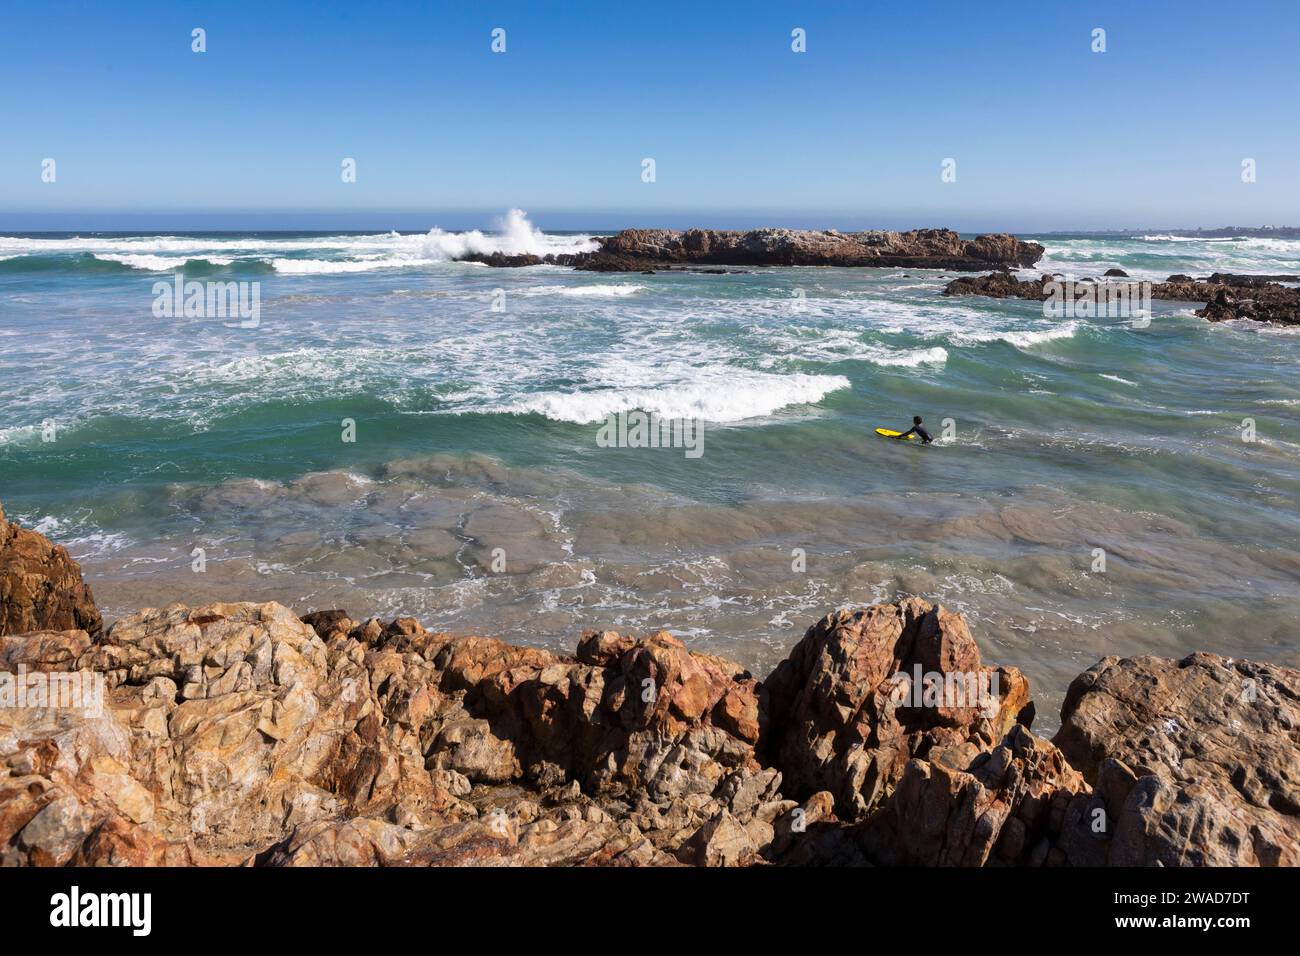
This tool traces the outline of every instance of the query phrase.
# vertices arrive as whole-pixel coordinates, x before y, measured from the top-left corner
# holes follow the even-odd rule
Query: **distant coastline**
[[[1026,234],[1047,237],[1105,237],[1155,235],[1202,239],[1225,238],[1257,238],[1300,239],[1300,226],[1225,226],[1212,228],[1154,228],[1134,228],[1103,230],[1059,230],[1047,231],[1017,230]]]

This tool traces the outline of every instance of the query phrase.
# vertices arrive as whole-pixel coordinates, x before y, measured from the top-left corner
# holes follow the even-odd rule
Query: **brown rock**
[[[1154,657],[1106,658],[1075,679],[1062,706],[1062,727],[1053,740],[1065,755],[1105,795],[1116,827],[1110,862],[1128,865],[1297,865],[1300,861],[1300,670],[1197,653],[1178,661]]]
[[[6,520],[0,507],[0,635],[46,630],[84,630],[93,641],[102,634],[103,623],[89,587],[83,580],[80,567],[62,546],[55,545],[42,535]]]
[[[355,627],[356,623],[350,618],[345,610],[339,609],[333,609],[314,612],[303,615],[300,619],[315,631],[320,638],[327,641],[332,637],[340,634],[345,635]]]
[[[823,789],[835,794],[837,813],[850,820],[865,816],[887,798],[909,759],[943,748],[955,748],[964,760],[1000,739],[1028,703],[1028,681],[1014,668],[986,668],[961,616],[915,598],[892,605],[878,605],[856,612],[839,611],[816,624],[764,684],[770,699],[766,753],[783,774],[786,794],[797,798]]]
[[[1080,798],[1080,810],[1090,795],[1087,785],[1053,745],[1034,736],[1027,728],[1016,724],[996,748],[979,754],[964,770],[922,760],[910,761],[886,809],[866,824],[861,841],[874,861],[884,864],[971,866],[1029,864],[1036,852],[1057,847],[1068,821],[1076,830],[1082,821],[1065,813],[1075,798]],[[1105,863],[1105,850],[1101,839],[1095,839],[1095,858],[1083,859],[1076,853],[1076,863]],[[1054,815],[1048,808],[1059,805],[1061,812]]]
[[[1043,246],[1003,234],[980,236],[973,240],[963,240],[955,231],[944,229],[921,229],[904,232],[874,231],[850,233],[769,228],[746,231],[629,229],[602,240],[599,252],[564,258],[563,264],[595,271],[638,271],[677,264],[750,266],[801,265],[939,268],[953,270],[978,270],[992,263],[1010,266],[1031,266],[1044,252]]]
[[[1250,277],[1216,273],[1205,280],[1197,280],[1185,275],[1172,275],[1164,283],[1152,283],[1150,290],[1151,299],[1206,303],[1196,314],[1213,321],[1246,318],[1283,324],[1300,324],[1300,289],[1268,281],[1272,278],[1283,279],[1288,277]],[[1042,301],[1054,295],[1050,283],[1059,281],[1056,276],[1045,275],[1036,280],[1019,280],[1005,270],[981,276],[962,276],[949,282],[943,291],[945,295],[977,295],[998,298],[1017,298]],[[1091,280],[1082,280],[1056,291],[1057,296],[1067,294],[1070,288],[1077,297],[1089,292]],[[1107,276],[1121,270],[1109,270]]]
[[[759,851],[747,830],[728,811],[723,810],[715,817],[703,825],[679,851],[678,858],[684,862],[700,866],[718,867],[747,865],[755,860]]]
[[[590,665],[603,666],[609,665],[635,645],[635,639],[628,636],[621,636],[615,631],[592,631],[584,632],[577,646],[576,655],[579,661]]]
[[[1106,659],[1075,682],[1067,698],[1059,750],[1016,724],[1028,711],[1027,684],[1016,670],[985,666],[960,616],[916,599],[830,616],[814,626],[763,687],[734,662],[692,651],[666,632],[641,638],[589,631],[573,659],[486,638],[429,633],[411,618],[357,623],[338,610],[298,618],[278,604],[230,604],[149,609],[123,619],[96,643],[81,629],[0,636],[0,665],[37,674],[64,671],[103,675],[103,705],[0,707],[0,865],[610,865],[882,864],[1031,865],[1287,863],[1295,862],[1297,671],[1194,654],[1184,662]]]
[[[17,673],[20,666],[31,672],[65,671],[75,669],[78,659],[91,647],[91,639],[85,631],[79,630],[62,631],[37,631],[24,633],[20,635],[0,636],[0,672]]]
[[[665,633],[637,640],[608,632],[586,635],[578,647],[582,660],[568,659],[483,638],[456,638],[431,646],[443,693],[463,693],[466,711],[481,722],[472,725],[476,734],[505,744],[485,743],[496,755],[494,774],[499,777],[508,763],[507,748],[518,770],[513,774],[543,785],[575,780],[588,792],[618,794],[646,788],[657,801],[714,790],[736,769],[758,770],[754,747],[757,738],[758,682],[730,664],[689,652],[681,642]],[[464,747],[467,741],[439,736],[432,744],[430,765],[460,769],[457,756],[439,756],[453,747]],[[384,648],[397,651],[416,645],[404,639],[395,639]]]

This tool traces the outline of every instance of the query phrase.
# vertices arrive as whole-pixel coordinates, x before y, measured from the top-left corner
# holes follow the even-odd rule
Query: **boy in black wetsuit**
[[[914,433],[919,436],[924,444],[928,444],[933,441],[932,437],[922,425],[922,416],[913,416],[913,426],[907,431],[902,433],[898,436],[899,440],[905,440]]]

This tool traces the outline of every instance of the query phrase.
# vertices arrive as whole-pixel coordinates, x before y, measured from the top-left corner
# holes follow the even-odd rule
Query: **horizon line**
[[[1211,233],[1300,231],[1300,225],[1276,223],[1160,224],[1096,225],[1016,222],[1017,216],[994,225],[984,216],[954,213],[943,222],[929,214],[891,210],[868,213],[763,209],[748,211],[729,209],[569,209],[541,208],[523,214],[539,230],[604,232],[635,228],[684,230],[693,228],[732,231],[774,228],[843,232],[886,231],[903,232],[925,228],[948,229],[961,233],[1106,234],[1165,232]],[[270,232],[343,231],[358,232],[497,231],[506,213],[497,208],[463,206],[432,209],[391,209],[319,210],[307,208],[257,209],[128,210],[118,209],[56,210],[15,209],[0,210],[0,231],[28,233],[61,233],[73,231],[130,232],[164,228],[198,232]]]

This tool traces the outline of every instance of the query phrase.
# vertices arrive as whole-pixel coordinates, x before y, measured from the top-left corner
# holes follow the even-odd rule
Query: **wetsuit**
[[[924,427],[920,425],[914,425],[907,431],[898,436],[899,440],[904,440],[914,433],[920,437],[923,443],[929,444],[933,441],[932,437]]]

